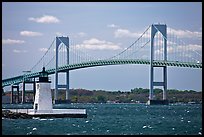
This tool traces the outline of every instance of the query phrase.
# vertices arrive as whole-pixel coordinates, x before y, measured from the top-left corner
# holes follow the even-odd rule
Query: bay
[[[85,108],[87,111],[87,118],[57,118],[41,119],[37,118],[31,119],[8,119],[2,118],[2,134],[5,135],[202,135],[202,104],[181,104],[159,105],[133,104],[104,104],[106,103],[98,104],[79,104],[75,103],[73,104],[60,104],[54,105],[54,108]],[[32,104],[3,104],[2,107],[5,108],[32,108]]]

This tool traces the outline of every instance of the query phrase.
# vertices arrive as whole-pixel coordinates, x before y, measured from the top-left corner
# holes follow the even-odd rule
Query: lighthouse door
[[[35,111],[36,112],[38,108],[38,104],[36,102],[35,107],[34,109]]]

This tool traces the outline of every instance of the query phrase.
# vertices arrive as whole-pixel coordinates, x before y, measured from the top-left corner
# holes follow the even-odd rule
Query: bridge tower
[[[59,72],[58,71],[58,57],[59,47],[62,42],[67,48],[66,47],[67,51],[67,64],[69,64],[69,38],[67,37],[56,37],[56,60],[55,75],[55,104],[58,103],[58,89],[61,88],[66,88],[66,101],[70,100],[69,99],[69,71],[64,72],[66,73],[66,84],[64,85],[58,85],[58,73],[61,73]]]
[[[154,65],[154,41],[155,35],[159,32],[161,33],[164,41],[164,48],[163,53],[164,57],[164,61],[167,61],[167,28],[166,24],[152,24],[151,29],[151,37],[150,54],[150,86],[149,99],[148,104],[168,104],[167,97],[166,99],[167,83],[167,65],[161,66]],[[154,86],[163,86],[163,100],[154,100],[153,92]],[[154,68],[156,68],[157,67],[162,67],[163,69],[163,81],[161,82],[155,82],[154,79]]]

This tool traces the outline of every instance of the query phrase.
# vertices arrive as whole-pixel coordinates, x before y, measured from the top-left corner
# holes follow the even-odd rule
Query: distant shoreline
[[[69,102],[74,103],[111,103],[115,104],[120,103],[129,103],[134,104],[145,103],[148,101],[149,93],[149,89],[138,88],[134,88],[129,91],[119,91],[121,90],[115,91],[96,90],[78,89],[70,89],[69,92]],[[168,98],[170,104],[177,103],[200,104],[202,103],[202,92],[198,92],[193,90],[184,90],[168,89],[167,92],[167,100]],[[9,104],[10,102],[10,93],[9,91],[2,94],[2,104]],[[157,100],[162,100],[163,89],[158,89],[154,89],[154,98]],[[26,103],[32,103],[33,101],[33,92],[31,91],[26,91]],[[66,91],[64,90],[59,90],[58,95],[58,100],[65,100],[66,94],[65,96]],[[54,89],[51,90],[53,101],[54,99]],[[21,100],[21,91],[20,90],[19,97],[20,102]],[[17,100],[17,95],[13,98]],[[13,93],[16,94],[18,93]]]

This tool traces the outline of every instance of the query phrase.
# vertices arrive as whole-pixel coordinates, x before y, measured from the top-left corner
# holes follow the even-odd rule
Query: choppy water
[[[202,104],[173,104],[166,106],[165,104],[164,106],[160,105],[150,106],[143,104],[61,104],[54,107],[57,108],[86,108],[88,116],[87,118],[63,118],[41,119],[36,118],[34,119],[2,119],[2,134],[5,135],[9,134],[16,135],[57,135],[113,135],[117,134],[124,135],[177,135],[202,135]],[[20,105],[2,105],[3,108],[8,107],[23,107]],[[31,105],[24,105],[24,107],[31,107]]]

